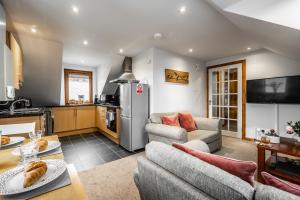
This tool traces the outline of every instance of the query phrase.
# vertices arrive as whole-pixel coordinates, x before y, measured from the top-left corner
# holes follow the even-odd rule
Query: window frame
[[[78,70],[70,69],[64,69],[64,82],[65,88],[64,86],[65,92],[65,104],[68,105],[69,105],[69,83],[68,79],[70,74],[83,75],[88,76],[89,80],[89,99],[90,99],[89,103],[92,103],[93,101],[93,72],[91,71]]]

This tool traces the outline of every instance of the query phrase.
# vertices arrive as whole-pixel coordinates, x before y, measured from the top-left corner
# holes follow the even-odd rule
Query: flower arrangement
[[[289,125],[286,127],[286,130],[287,134],[292,134],[294,133],[298,135],[299,138],[300,136],[300,121],[294,121],[296,122],[291,121],[286,123]]]
[[[276,137],[280,137],[279,136],[276,131],[275,129],[267,129],[263,132],[266,132],[264,134],[268,136]]]

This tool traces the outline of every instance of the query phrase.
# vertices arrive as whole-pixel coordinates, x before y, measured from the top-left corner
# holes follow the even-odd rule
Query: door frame
[[[242,64],[242,139],[245,140],[251,140],[251,139],[246,137],[246,61],[245,59],[243,60],[239,60],[231,62],[224,63],[216,65],[208,66],[207,69],[207,85],[206,89],[207,105],[206,116],[209,117],[209,80],[209,69],[227,66],[230,65],[238,64]]]

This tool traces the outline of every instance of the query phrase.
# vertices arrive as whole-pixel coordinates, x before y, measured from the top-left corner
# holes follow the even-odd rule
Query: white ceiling
[[[240,30],[240,28],[235,25],[211,5],[204,0],[85,0],[2,0],[4,6],[13,22],[13,26],[17,32],[35,35],[47,39],[64,43],[64,52],[63,59],[65,63],[82,64],[81,60],[85,60],[85,65],[94,66],[103,66],[113,62],[114,55],[118,54],[119,48],[124,48],[124,55],[134,56],[143,50],[150,47],[159,47],[173,52],[198,58],[204,61],[233,55],[244,52],[249,45],[254,49],[261,47]],[[157,32],[163,33],[164,37],[161,41],[154,40],[152,36]],[[181,14],[177,11],[181,5],[187,6],[187,13]],[[79,6],[79,11],[78,15],[73,13],[71,7],[73,5]],[[36,25],[38,32],[34,34],[30,32],[31,25]],[[86,39],[90,43],[85,47],[82,43]],[[189,47],[194,49],[193,54],[188,52]],[[231,5],[232,1],[227,1],[227,5]]]

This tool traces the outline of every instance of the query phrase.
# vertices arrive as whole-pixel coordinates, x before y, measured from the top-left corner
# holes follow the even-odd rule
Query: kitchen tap
[[[26,99],[19,99],[15,101],[11,104],[9,109],[11,114],[14,114],[15,109],[15,105],[16,103],[24,101],[25,102],[25,106],[28,107],[30,106],[30,101]]]

